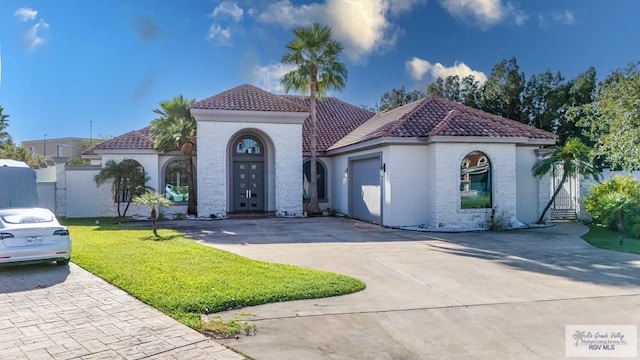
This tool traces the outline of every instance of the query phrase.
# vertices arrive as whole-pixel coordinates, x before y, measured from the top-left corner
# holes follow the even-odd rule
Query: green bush
[[[593,187],[584,200],[586,210],[591,214],[595,223],[605,226],[613,230],[628,232],[636,237],[640,237],[640,182],[629,176],[616,176]]]

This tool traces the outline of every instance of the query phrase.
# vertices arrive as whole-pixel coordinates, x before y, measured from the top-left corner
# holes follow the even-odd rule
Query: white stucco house
[[[439,98],[428,97],[389,111],[376,114],[327,96],[318,102],[318,191],[321,208],[387,226],[423,226],[440,229],[485,222],[493,209],[525,223],[534,223],[550,195],[549,179],[538,180],[532,176],[531,169],[541,152],[540,147],[556,144],[556,136],[548,132]],[[197,209],[199,217],[223,218],[230,214],[246,212],[268,212],[280,216],[304,216],[304,203],[309,184],[309,116],[308,99],[300,96],[276,95],[250,85],[243,85],[194,103],[191,110],[197,122]],[[87,154],[103,164],[108,160],[132,159],[138,162],[149,176],[149,185],[162,191],[169,185],[180,186],[180,153],[160,153],[154,150],[149,127],[110,139]],[[87,215],[99,208],[100,215],[112,215],[113,199],[108,186],[101,186],[99,204],[82,212]],[[186,213],[186,203],[178,203],[171,211]],[[72,216],[67,202],[65,215]]]

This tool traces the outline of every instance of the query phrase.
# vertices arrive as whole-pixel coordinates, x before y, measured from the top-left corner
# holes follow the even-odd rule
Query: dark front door
[[[264,211],[264,170],[262,162],[234,162],[233,185],[233,209],[235,212]]]

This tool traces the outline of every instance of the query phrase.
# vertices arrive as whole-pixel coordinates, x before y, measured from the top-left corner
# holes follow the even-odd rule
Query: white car
[[[0,264],[22,262],[56,261],[58,265],[65,265],[69,263],[71,256],[71,240],[68,229],[60,224],[53,213],[49,210],[44,208],[9,208],[0,210]]]

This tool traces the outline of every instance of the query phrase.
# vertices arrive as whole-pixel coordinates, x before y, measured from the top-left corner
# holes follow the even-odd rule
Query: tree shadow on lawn
[[[137,238],[140,240],[145,241],[168,241],[173,240],[178,238],[182,238],[185,237],[181,234],[171,234],[173,235],[165,236],[157,236],[151,235]]]
[[[600,249],[590,245],[581,238],[555,231],[551,229],[535,229],[494,233],[483,233],[481,238],[470,233],[462,234],[441,234],[444,238],[441,242],[428,244],[430,249],[438,252],[490,261],[519,270],[551,275],[588,283],[631,288],[640,286],[640,255]]]

